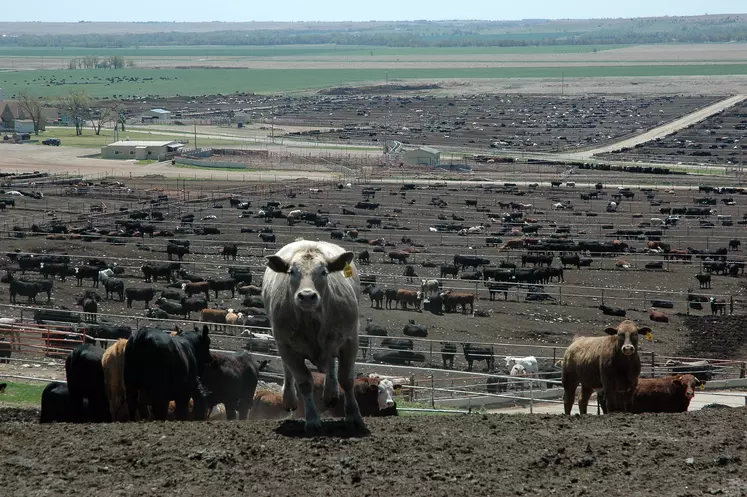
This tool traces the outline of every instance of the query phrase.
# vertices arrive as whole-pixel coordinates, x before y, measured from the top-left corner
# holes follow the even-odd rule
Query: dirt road
[[[16,422],[0,423],[0,486],[7,495],[238,495],[470,495],[699,495],[703,494],[744,495],[747,490],[744,429],[747,411],[743,407],[670,415],[564,417],[541,415],[494,415],[428,416],[368,419],[371,434],[362,438],[345,438],[336,424],[325,425],[329,436],[310,438],[298,437],[300,426],[293,422],[138,423],[99,425],[42,425]],[[1,410],[3,420],[35,419],[35,411]]]
[[[747,95],[743,94],[739,94],[728,98],[682,117],[666,124],[652,129],[639,135],[597,148],[588,150],[571,153],[563,153],[562,156],[573,160],[581,160],[588,159],[598,154],[607,153],[626,148],[631,148],[638,144],[654,140],[660,138],[703,120],[723,110],[742,102],[747,99]]]

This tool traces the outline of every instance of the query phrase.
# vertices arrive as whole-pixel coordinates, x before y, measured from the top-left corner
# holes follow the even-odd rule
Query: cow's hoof
[[[348,428],[352,430],[359,431],[367,431],[367,429],[363,419],[359,413],[355,415],[349,415],[345,417],[345,422]]]
[[[322,429],[321,419],[314,420],[305,420],[305,433],[308,435],[314,435],[320,433]]]
[[[324,403],[327,408],[331,408],[335,406],[338,402],[339,400],[339,396],[337,395],[336,395],[328,397],[326,395],[323,399]]]

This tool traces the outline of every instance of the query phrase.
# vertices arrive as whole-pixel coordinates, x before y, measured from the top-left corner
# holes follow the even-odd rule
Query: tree
[[[79,69],[78,68],[81,63],[80,59],[76,57],[75,57],[70,60],[68,65],[68,69],[73,70]]]
[[[111,120],[112,113],[112,109],[108,107],[103,107],[105,108],[98,109],[92,112],[91,120],[91,124],[94,131],[97,136],[99,135],[103,125]]]
[[[39,97],[35,97],[26,90],[22,90],[17,95],[18,104],[29,119],[32,120],[35,134],[38,135],[41,122],[43,118],[42,114],[42,110],[44,106],[44,100]]]
[[[115,125],[115,131],[118,124],[121,128],[121,131],[125,131],[126,117],[126,108],[121,104],[116,107],[114,111],[115,115],[114,117]]]
[[[61,107],[64,108],[75,125],[76,129],[76,135],[78,136],[82,135],[82,131],[89,112],[90,99],[85,92],[73,90],[70,94],[62,99],[61,103]]]

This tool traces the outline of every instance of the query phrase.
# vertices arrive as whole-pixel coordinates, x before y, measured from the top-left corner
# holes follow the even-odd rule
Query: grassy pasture
[[[7,387],[5,392],[0,397],[0,402],[7,405],[26,406],[40,406],[41,402],[41,396],[46,384],[41,382],[29,383],[7,382]]]
[[[385,71],[376,69],[128,69],[116,70],[45,70],[6,72],[0,73],[0,85],[6,98],[13,98],[16,91],[27,89],[38,96],[56,97],[68,94],[72,90],[83,90],[94,98],[125,98],[135,96],[167,96],[246,92],[265,93],[282,93],[369,82],[385,82]],[[442,69],[438,68],[389,69],[388,76],[390,81],[419,79],[424,80],[530,78],[560,78],[562,73],[567,78],[694,76],[747,75],[747,64],[687,64],[683,65],[642,65],[602,66],[467,68]]]

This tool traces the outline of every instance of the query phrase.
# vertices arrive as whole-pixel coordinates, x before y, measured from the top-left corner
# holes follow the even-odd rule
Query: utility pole
[[[197,142],[196,123],[196,119],[197,118],[193,119],[194,133],[194,147],[196,151],[197,149]]]

